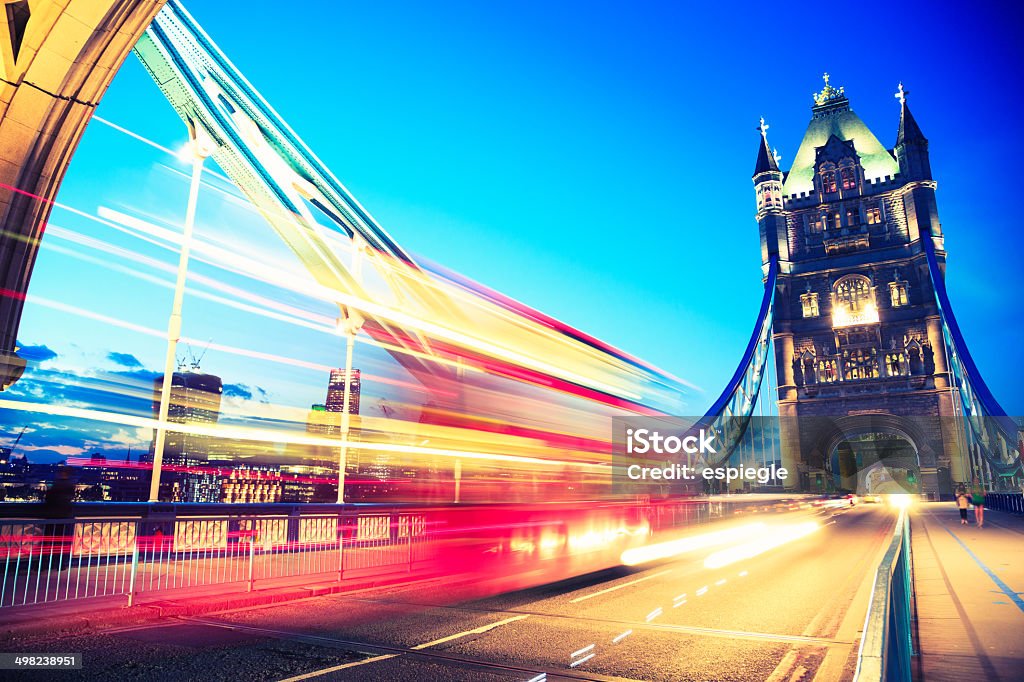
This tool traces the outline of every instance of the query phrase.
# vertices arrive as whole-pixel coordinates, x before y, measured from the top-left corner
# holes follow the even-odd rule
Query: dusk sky
[[[304,3],[302,12],[283,11],[280,2],[252,0],[241,13],[235,4],[195,0],[185,6],[254,86],[398,242],[413,253],[450,268],[642,358],[704,389],[686,398],[692,413],[704,412],[732,375],[752,329],[762,293],[760,252],[752,183],[760,115],[770,124],[769,139],[787,169],[810,118],[811,97],[826,70],[885,147],[894,145],[899,117],[896,86],[905,83],[914,115],[928,139],[948,257],[947,284],[964,337],[991,390],[1010,414],[1024,414],[1024,321],[1019,310],[1024,278],[1018,159],[1022,109],[1020,11],[1008,2],[983,6],[885,3],[817,4],[809,11],[786,5],[707,3],[696,9],[673,3]],[[19,337],[33,365],[5,398],[101,405],[76,387],[80,377],[130,382],[140,392],[105,407],[146,415],[146,387],[162,368],[166,325],[176,253],[89,219],[120,212],[179,232],[187,193],[187,164],[95,120],[73,159],[57,201],[87,215],[56,208],[34,272]],[[211,343],[201,367],[225,379],[228,413],[262,417],[260,405],[289,406],[300,412],[325,398],[328,368],[343,361],[339,338],[245,312],[190,293],[185,300],[185,336]],[[160,145],[178,150],[186,140],[185,127],[134,56],[130,56],[97,110],[98,116]],[[149,433],[0,410],[1,443],[30,424],[22,445],[31,458],[147,447]],[[211,174],[200,200],[197,236],[303,273],[258,215],[223,192],[229,185]],[[242,357],[217,350],[220,345],[300,360],[309,366]],[[288,304],[328,320],[336,311],[297,295]],[[388,397],[387,389],[366,382],[368,411]],[[266,293],[264,285],[229,277],[230,284]],[[360,361],[370,374],[382,359],[370,354]],[[195,274],[220,276],[199,259]]]

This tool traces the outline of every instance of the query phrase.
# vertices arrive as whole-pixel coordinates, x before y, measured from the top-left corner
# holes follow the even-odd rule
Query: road
[[[821,527],[810,534],[729,564],[708,569],[705,559],[720,547],[688,552],[665,560],[629,568],[622,567],[517,592],[477,599],[464,598],[473,587],[430,582],[352,594],[337,595],[42,641],[21,643],[24,651],[83,652],[83,671],[22,674],[22,679],[235,680],[451,680],[540,682],[544,680],[841,680],[851,678],[873,572],[892,530],[896,512],[878,504],[833,512],[800,511],[785,515],[782,522],[794,527],[811,519]],[[753,542],[769,535],[765,530],[754,532]]]

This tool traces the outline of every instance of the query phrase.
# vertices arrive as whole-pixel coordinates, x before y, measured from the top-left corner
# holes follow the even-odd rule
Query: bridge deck
[[[1024,667],[1024,531],[1024,517],[986,510],[983,529],[976,528],[973,510],[969,512],[970,526],[961,526],[958,511],[952,502],[919,504],[912,515],[914,568],[917,599],[919,637],[918,680],[1018,680]]]

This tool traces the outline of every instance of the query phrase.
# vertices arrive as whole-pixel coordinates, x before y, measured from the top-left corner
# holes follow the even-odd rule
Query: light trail
[[[623,552],[620,559],[624,565],[631,566],[665,559],[689,552],[731,542],[742,540],[759,532],[766,526],[763,522],[747,524],[731,529],[700,534],[677,540],[659,543],[628,549]]]
[[[712,569],[724,567],[741,560],[754,557],[776,548],[807,536],[819,530],[823,525],[815,520],[802,523],[770,528],[757,539],[735,547],[716,552],[705,559],[704,566]]]

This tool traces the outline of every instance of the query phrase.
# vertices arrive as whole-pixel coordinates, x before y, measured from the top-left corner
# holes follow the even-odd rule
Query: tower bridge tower
[[[968,478],[953,425],[954,405],[941,319],[933,290],[922,240],[932,239],[941,265],[946,261],[928,153],[928,142],[910,111],[902,83],[897,94],[901,111],[895,147],[886,149],[851,108],[843,89],[832,86],[826,73],[824,90],[814,95],[811,120],[789,170],[783,173],[769,144],[764,120],[753,178],[765,273],[772,258],[779,261],[773,326],[782,448],[789,466],[800,472],[800,486],[810,490],[863,489],[863,471],[880,462],[890,469],[905,472],[900,485],[928,493],[948,492],[953,484]]]

